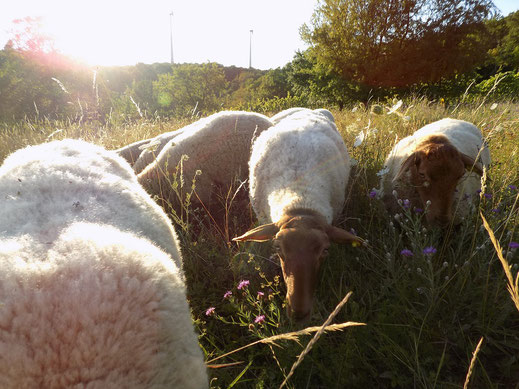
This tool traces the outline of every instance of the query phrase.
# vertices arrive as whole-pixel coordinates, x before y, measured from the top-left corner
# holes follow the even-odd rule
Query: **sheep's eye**
[[[329,251],[328,249],[324,249],[322,253],[322,256],[325,257],[329,255]]]

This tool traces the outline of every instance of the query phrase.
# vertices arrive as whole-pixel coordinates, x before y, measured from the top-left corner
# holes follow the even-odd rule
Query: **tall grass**
[[[272,344],[264,340],[294,331],[293,324],[286,318],[284,297],[286,292],[278,262],[268,244],[248,243],[239,245],[230,242],[230,238],[249,229],[255,222],[251,208],[236,200],[234,195],[239,185],[219,196],[226,217],[219,218],[190,217],[188,223],[178,230],[181,238],[188,292],[194,321],[200,332],[200,344],[210,365],[211,388],[271,388],[280,386],[285,379],[287,388],[519,388],[519,314],[507,288],[517,288],[519,252],[514,243],[519,241],[518,187],[519,183],[519,105],[506,102],[491,104],[482,101],[449,105],[416,96],[391,111],[396,102],[380,102],[380,115],[363,106],[334,113],[338,127],[355,162],[347,192],[347,202],[339,224],[369,241],[368,249],[334,245],[322,267],[311,326],[321,326],[349,290],[355,292],[333,321],[367,323],[341,332],[329,332],[322,335],[302,358],[290,377],[290,369],[310,341],[304,337],[281,339]],[[448,233],[424,229],[421,222],[423,215],[403,206],[397,224],[373,194],[386,156],[396,141],[426,124],[444,117],[452,117],[470,121],[482,129],[491,151],[492,161],[482,194],[472,194],[475,210],[459,228]],[[114,148],[183,126],[187,122],[144,119],[117,127],[45,121],[25,121],[9,128],[0,126],[0,158],[22,146],[57,138],[78,137]],[[486,220],[494,238],[489,236],[480,213]]]

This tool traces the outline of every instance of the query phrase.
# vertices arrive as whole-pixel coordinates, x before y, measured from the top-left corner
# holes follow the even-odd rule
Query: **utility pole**
[[[170,44],[171,60],[171,64],[174,64],[173,47],[173,40],[172,27],[173,21],[172,23],[173,13],[174,12],[170,12]]]
[[[252,49],[252,37],[253,31],[251,28],[250,33],[249,50],[249,69],[251,69],[251,65]]]

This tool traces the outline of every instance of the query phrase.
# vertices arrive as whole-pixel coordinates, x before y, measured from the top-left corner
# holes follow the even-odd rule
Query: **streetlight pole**
[[[170,12],[170,46],[171,60],[171,64],[174,64],[173,47],[173,41],[172,28],[172,24],[173,12]]]
[[[251,61],[252,45],[252,37],[253,31],[251,28],[250,33],[249,50],[249,69],[251,69]]]

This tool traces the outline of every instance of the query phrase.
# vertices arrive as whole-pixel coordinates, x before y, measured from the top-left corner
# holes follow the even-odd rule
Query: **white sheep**
[[[211,115],[181,130],[182,134],[172,139],[164,147],[154,162],[148,165],[138,176],[138,180],[150,193],[159,197],[162,202],[168,202],[176,208],[179,204],[179,200],[171,185],[171,178],[184,154],[189,158],[182,162],[182,172],[184,187],[178,189],[185,192],[189,191],[197,170],[202,173],[196,177],[196,196],[194,200],[207,206],[211,206],[211,195],[213,191],[213,186],[229,187],[235,178],[245,181],[248,177],[248,164],[252,139],[255,135],[259,134],[272,125],[270,121],[266,116],[256,113],[236,111],[225,111]]]
[[[329,110],[322,108],[313,110],[308,108],[298,107],[294,107],[282,111],[271,117],[270,119],[273,124],[277,124],[282,120],[286,118],[295,114],[310,113],[317,113],[322,115],[329,120],[335,124],[335,120],[333,114]]]
[[[147,166],[153,162],[167,144],[172,140],[186,131],[196,131],[195,129],[201,126],[201,124],[208,118],[205,118],[191,124],[180,129],[160,134],[157,136],[151,139],[145,144],[140,146],[141,152],[133,167],[135,174],[141,173]]]
[[[387,172],[382,176],[380,194],[391,213],[398,212],[400,207],[393,193],[395,191],[398,198],[410,201],[404,205],[423,210],[427,207],[426,218],[429,224],[447,225],[452,222],[457,222],[470,211],[469,198],[474,196],[481,186],[482,167],[478,160],[485,166],[490,165],[490,152],[484,141],[480,130],[470,122],[448,118],[428,124],[413,134],[399,141],[393,148],[385,162]]]
[[[164,213],[139,186],[129,165],[114,153],[81,141],[63,140],[26,148],[9,156],[0,168],[0,388],[73,387],[98,388],[164,388],[168,387],[203,388],[208,386],[207,375],[190,316],[180,264],[181,259],[176,236]]]
[[[260,135],[253,145],[250,162],[250,197],[255,212],[260,222],[264,224],[234,239],[238,241],[265,241],[273,239],[279,254],[284,278],[287,285],[288,314],[300,322],[309,318],[320,263],[326,255],[330,243],[360,242],[359,238],[340,228],[333,227],[331,223],[337,219],[344,206],[346,185],[348,181],[351,165],[346,147],[334,124],[318,113],[286,118]]]
[[[114,151],[126,160],[132,167],[136,162],[146,146],[152,139],[146,139],[137,141],[128,145],[115,150]]]

